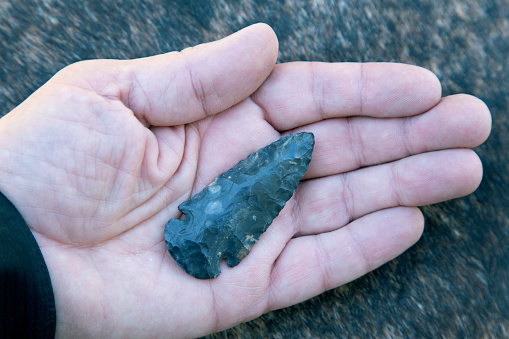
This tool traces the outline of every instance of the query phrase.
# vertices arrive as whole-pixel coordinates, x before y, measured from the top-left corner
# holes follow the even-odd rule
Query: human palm
[[[57,308],[57,335],[97,337],[196,336],[227,328],[277,308],[288,306],[357,278],[402,253],[419,238],[424,218],[416,207],[470,194],[479,183],[483,172],[478,157],[468,149],[483,142],[490,132],[490,113],[479,99],[463,95],[440,99],[440,84],[430,72],[409,65],[297,63],[274,65],[277,54],[277,40],[268,26],[256,25],[223,40],[176,53],[129,61],[98,60],[76,64],[64,69],[0,122],[0,190],[15,204],[36,236],[51,274]],[[219,278],[199,281],[182,271],[167,252],[163,238],[164,224],[171,218],[179,218],[178,206],[250,153],[291,132],[308,131],[315,133],[316,144],[309,170],[291,200],[241,264],[231,269],[222,264]]]

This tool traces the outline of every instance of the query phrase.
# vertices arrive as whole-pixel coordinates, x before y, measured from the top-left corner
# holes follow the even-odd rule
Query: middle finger
[[[479,145],[487,138],[490,128],[489,112],[485,104],[477,98],[467,95],[456,95],[443,98],[439,104],[429,111],[423,114],[406,118],[399,118],[381,119],[369,117],[355,117],[326,120],[305,126],[285,134],[305,131],[314,132],[316,142],[311,163],[304,179],[309,179],[351,171],[363,167],[397,160],[412,155],[420,153],[455,148],[471,148]]]

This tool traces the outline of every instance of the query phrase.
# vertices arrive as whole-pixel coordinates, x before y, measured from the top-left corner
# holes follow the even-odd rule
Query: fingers
[[[325,119],[356,115],[380,117],[396,117],[416,115],[429,109],[439,102],[441,94],[441,86],[435,75],[429,71],[419,67],[401,64],[383,63],[338,63],[334,64],[322,63],[300,63],[278,64],[271,75],[259,90],[252,96],[253,100],[265,110],[267,120],[278,130],[286,130]]]
[[[478,157],[473,151],[465,149],[457,149],[426,153],[417,155],[392,163],[361,169],[354,172],[306,181],[302,183],[295,193],[295,203],[292,210],[295,222],[294,231],[297,235],[317,234],[334,230],[360,217],[378,210],[399,206],[419,206],[436,203],[466,195],[474,191],[478,186],[482,177],[482,166]]]
[[[351,281],[363,275],[399,255],[416,242],[422,233],[424,223],[422,215],[417,208],[398,207],[369,214],[334,232],[296,238],[290,241],[275,263],[270,276],[270,284],[267,290],[267,311],[292,305],[310,298],[323,292]]]
[[[350,171],[363,167],[392,161],[419,153],[454,148],[470,148],[478,146],[485,141],[491,131],[491,118],[489,110],[481,100],[469,95],[455,95],[441,99],[439,104],[426,113],[407,118],[379,119],[368,117],[354,117],[347,119],[332,119],[305,126],[288,133],[292,133],[305,130],[314,133],[316,142],[312,161],[306,175],[306,179],[313,178]]]

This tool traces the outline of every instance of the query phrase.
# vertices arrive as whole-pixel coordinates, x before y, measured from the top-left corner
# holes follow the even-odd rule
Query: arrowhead
[[[247,254],[283,208],[292,195],[306,171],[310,162],[314,144],[314,134],[305,132],[286,136],[252,154],[232,168],[219,176],[202,191],[180,205],[179,209],[185,216],[184,220],[171,219],[165,226],[165,241],[168,250],[177,263],[189,274],[200,279],[209,279],[217,277],[220,272],[220,261],[225,258],[229,267],[236,266]]]

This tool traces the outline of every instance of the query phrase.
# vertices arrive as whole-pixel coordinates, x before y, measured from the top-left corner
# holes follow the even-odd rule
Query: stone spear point
[[[185,217],[183,220],[171,219],[166,225],[164,235],[167,248],[171,255],[184,271],[196,278],[209,279],[217,277],[220,273],[220,262],[224,257],[229,267],[234,267],[248,254],[253,246],[278,215],[292,195],[306,171],[310,162],[314,144],[314,137],[312,133],[303,132],[284,137],[250,155],[232,168],[219,176],[209,185],[200,192],[180,205],[179,209]]]

